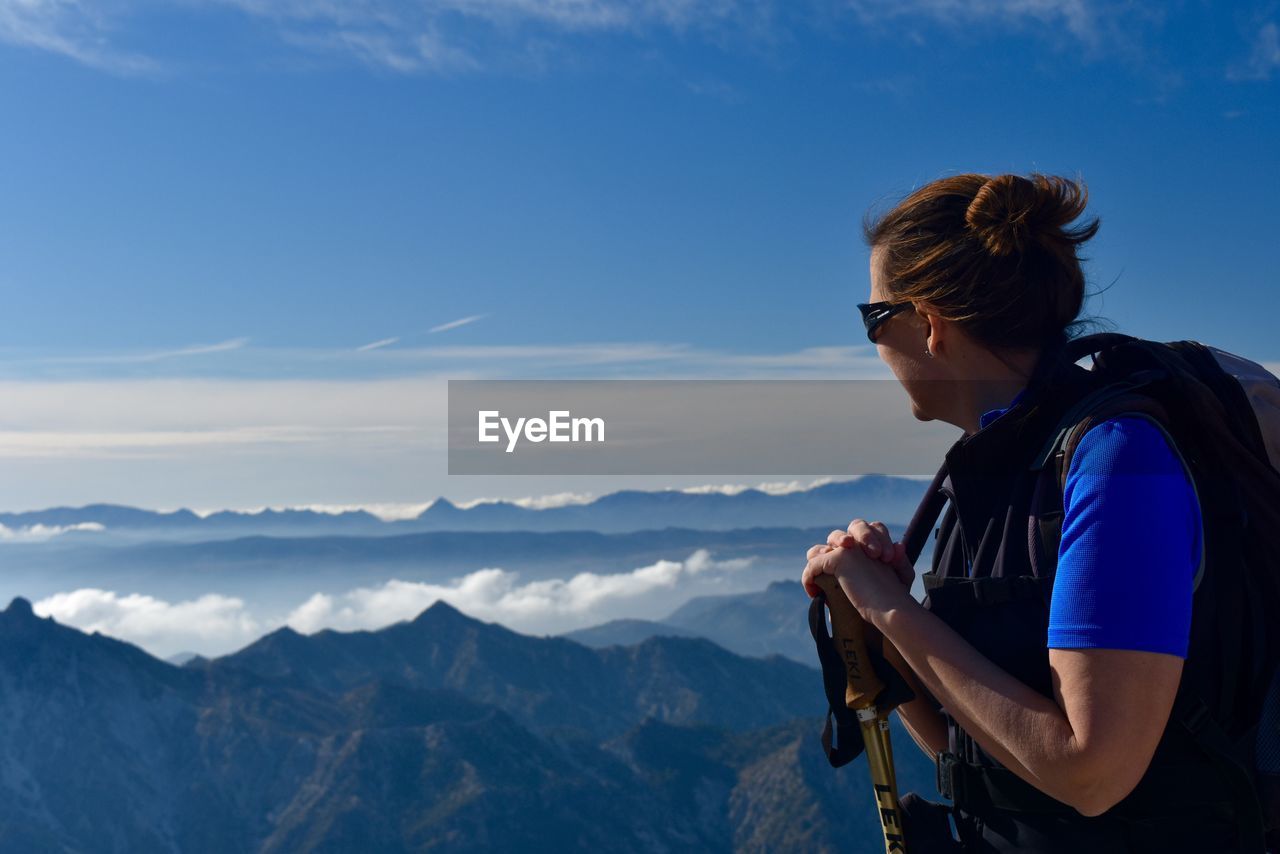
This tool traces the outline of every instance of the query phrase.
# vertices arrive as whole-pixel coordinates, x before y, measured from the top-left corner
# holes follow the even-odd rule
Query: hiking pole
[[[906,854],[887,717],[877,711],[876,700],[886,686],[873,669],[867,651],[863,620],[833,575],[821,574],[813,580],[823,592],[831,621],[831,638],[837,654],[845,665],[847,677],[844,703],[857,717],[864,743],[876,801],[882,824],[886,854]]]

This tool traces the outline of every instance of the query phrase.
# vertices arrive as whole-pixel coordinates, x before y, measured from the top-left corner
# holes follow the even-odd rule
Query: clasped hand
[[[905,544],[893,541],[884,523],[854,519],[846,530],[832,531],[826,542],[812,546],[807,553],[807,564],[802,575],[803,586],[811,598],[820,592],[815,580],[821,573],[836,576],[846,595],[865,619],[876,625],[880,616],[911,601],[910,589],[915,577],[915,571],[906,554]]]

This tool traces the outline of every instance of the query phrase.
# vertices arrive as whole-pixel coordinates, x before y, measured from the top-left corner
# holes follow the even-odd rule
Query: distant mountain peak
[[[30,618],[34,617],[33,607],[30,601],[24,597],[18,596],[11,601],[4,613],[7,617]]]
[[[420,613],[412,622],[416,624],[436,623],[442,621],[454,621],[477,622],[441,598]]]
[[[429,513],[436,513],[452,511],[457,511],[461,512],[459,507],[447,498],[442,496],[437,498],[424,510],[420,516]]]

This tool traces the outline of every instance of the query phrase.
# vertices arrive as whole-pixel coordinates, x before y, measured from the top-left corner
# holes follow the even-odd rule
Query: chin
[[[913,416],[916,420],[924,422],[936,420],[936,417],[925,411],[918,403],[913,400],[911,403],[911,411]]]

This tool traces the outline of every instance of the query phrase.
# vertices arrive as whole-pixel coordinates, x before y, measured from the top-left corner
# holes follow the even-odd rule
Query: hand
[[[879,628],[879,617],[894,609],[914,602],[907,586],[903,584],[896,571],[885,563],[868,557],[860,548],[831,547],[825,544],[812,546],[808,553],[808,562],[802,574],[802,584],[811,598],[821,592],[815,581],[819,575],[828,574],[835,576],[852,604],[869,623]]]
[[[833,548],[849,548],[858,544],[867,556],[882,561],[890,566],[904,585],[909,589],[915,580],[915,569],[907,557],[905,544],[901,542],[894,542],[886,526],[881,522],[867,522],[862,519],[854,519],[845,531],[832,531],[828,538],[827,545]]]

